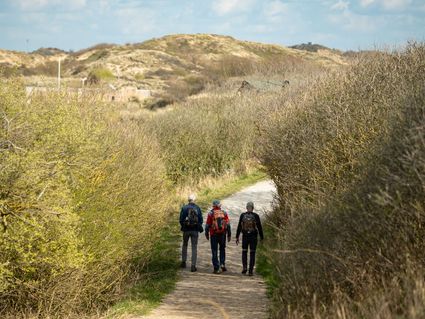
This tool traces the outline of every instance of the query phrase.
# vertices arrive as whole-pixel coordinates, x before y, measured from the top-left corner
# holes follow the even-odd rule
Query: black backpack
[[[185,221],[187,227],[188,226],[193,227],[197,226],[199,221],[198,218],[198,213],[195,207],[189,207],[188,210],[188,214]]]
[[[251,233],[257,230],[257,228],[255,216],[253,213],[245,213],[242,219],[242,231],[245,233]]]

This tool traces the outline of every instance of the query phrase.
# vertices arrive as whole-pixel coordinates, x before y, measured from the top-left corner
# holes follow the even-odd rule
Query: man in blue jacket
[[[197,246],[199,233],[203,233],[203,219],[200,207],[195,204],[196,196],[192,194],[188,196],[188,204],[182,207],[179,220],[183,234],[182,254],[182,258],[181,267],[186,268],[187,252],[189,237],[191,240],[192,255],[191,264],[191,272],[195,272],[197,270],[196,266],[197,256]]]

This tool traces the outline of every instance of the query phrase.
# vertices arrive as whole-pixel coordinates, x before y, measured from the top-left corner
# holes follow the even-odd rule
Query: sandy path
[[[256,319],[267,318],[267,307],[268,303],[265,284],[262,278],[258,274],[252,277],[244,276],[240,273],[242,269],[241,262],[241,246],[236,246],[235,242],[236,228],[240,213],[245,210],[246,201],[253,201],[255,205],[255,211],[260,214],[269,209],[275,189],[274,185],[269,181],[264,181],[246,188],[222,201],[222,206],[229,214],[232,227],[232,239],[226,249],[226,264],[228,271],[218,275],[212,273],[210,245],[202,232],[198,246],[198,272],[190,273],[190,242],[188,252],[188,263],[189,267],[181,272],[175,291],[165,297],[160,306],[147,316],[137,318],[162,319],[194,319],[225,318]],[[207,212],[203,212],[204,218]]]

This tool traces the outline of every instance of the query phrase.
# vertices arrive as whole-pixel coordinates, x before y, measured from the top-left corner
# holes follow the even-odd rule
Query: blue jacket
[[[182,207],[180,214],[179,222],[180,222],[182,232],[183,231],[193,231],[195,230],[201,232],[203,231],[202,227],[203,221],[202,213],[200,207],[194,203],[190,203]],[[185,220],[188,215],[189,206],[190,207],[194,207],[198,214],[198,225],[194,227],[187,226],[185,223]]]

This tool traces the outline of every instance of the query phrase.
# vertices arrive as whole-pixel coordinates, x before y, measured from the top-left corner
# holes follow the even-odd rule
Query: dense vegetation
[[[319,80],[309,88],[295,89],[290,93],[268,105],[267,112],[274,110],[263,127],[260,157],[278,187],[278,201],[274,212],[269,215],[272,239],[268,243],[267,256],[274,266],[274,318],[422,318],[425,314],[424,264],[425,182],[425,46],[421,44],[410,44],[401,52],[374,54],[359,60],[346,70],[335,72]]]
[[[211,95],[207,97],[191,100],[178,106],[174,109],[154,117],[147,125],[155,133],[164,152],[168,177],[174,182],[179,183],[198,180],[208,175],[219,176],[231,170],[237,170],[237,173],[245,173],[247,162],[253,158],[252,150],[256,129],[252,123],[255,115],[255,104],[257,100],[252,95],[250,99],[240,99],[234,96],[225,97],[217,95]]]
[[[411,44],[403,52],[362,54],[351,66],[332,71],[294,57],[279,56],[279,52],[257,49],[264,62],[254,63],[247,58],[227,57],[216,63],[207,63],[200,74],[192,76],[160,69],[151,77],[172,77],[167,93],[168,102],[181,101],[160,112],[139,111],[130,114],[119,107],[101,104],[93,98],[53,93],[27,98],[22,83],[13,77],[0,83],[0,316],[82,316],[105,309],[126,294],[132,285],[141,299],[145,298],[144,285],[154,289],[156,280],[166,276],[168,290],[174,282],[165,273],[174,267],[172,254],[164,261],[158,252],[168,252],[175,230],[167,225],[177,209],[176,195],[224,175],[243,175],[257,160],[261,161],[278,188],[276,208],[268,217],[270,239],[265,244],[268,269],[273,271],[273,317],[303,318],[392,317],[420,318],[424,316],[425,298],[423,259],[425,167],[424,117],[425,49],[424,44]],[[249,81],[257,88],[239,96],[235,94],[243,78]],[[266,87],[272,82],[280,83],[290,79],[290,87]],[[108,69],[99,69],[98,77],[109,78]],[[161,270],[154,274],[140,275],[154,266]],[[202,89],[204,94],[187,98]],[[113,308],[112,314],[122,312]]]
[[[18,312],[35,311],[39,314],[65,314],[69,312],[93,310],[98,306],[107,304],[118,297],[122,288],[131,278],[134,267],[142,267],[149,259],[158,231],[164,225],[170,203],[169,187],[165,177],[165,168],[159,155],[159,147],[152,138],[139,127],[117,121],[105,107],[101,108],[92,101],[82,101],[57,94],[39,97],[28,101],[21,83],[14,81],[0,83],[0,166],[0,208],[2,229],[0,233],[0,311]]]
[[[128,288],[137,281],[137,287],[152,286],[155,274],[141,274],[158,266],[167,288],[172,286],[176,276],[163,276],[167,271],[175,272],[174,253],[165,260],[159,251],[170,251],[157,247],[172,246],[164,241],[175,241],[176,228],[169,226],[169,218],[175,220],[176,204],[179,200],[175,193],[190,186],[191,192],[199,182],[224,175],[240,176],[245,174],[251,165],[254,128],[250,123],[255,99],[238,99],[215,96],[192,100],[163,113],[126,118],[120,112],[120,107],[106,105],[89,96],[82,97],[54,92],[27,97],[22,83],[14,78],[0,82],[1,133],[0,138],[0,210],[1,216],[0,245],[0,315],[12,317],[30,315],[45,317],[81,316],[101,311],[127,294]],[[145,296],[147,291],[136,288],[138,295]]]

